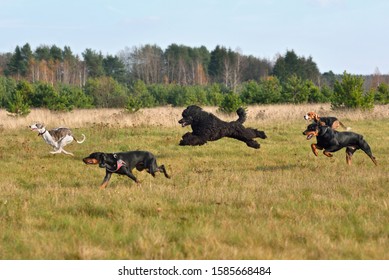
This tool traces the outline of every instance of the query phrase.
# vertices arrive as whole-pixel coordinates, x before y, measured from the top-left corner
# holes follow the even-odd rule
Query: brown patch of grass
[[[33,109],[29,115],[25,117],[10,117],[5,110],[0,110],[1,129],[16,129],[27,128],[27,126],[35,122],[42,122],[49,128],[61,126],[66,126],[70,128],[89,127],[131,127],[146,126],[169,127],[178,127],[177,123],[184,108],[176,107],[161,107],[155,108],[142,109],[135,113],[128,113],[121,109],[89,109],[75,110],[71,112],[54,112],[44,109]],[[265,105],[249,106],[247,110],[247,123],[259,123],[292,122],[302,120],[304,115],[309,111],[314,111],[323,116],[336,116],[343,121],[349,120],[356,121],[389,118],[389,105],[376,105],[373,111],[350,110],[332,111],[329,104],[315,104],[289,105]],[[227,115],[219,112],[217,107],[204,107],[204,110],[210,112],[227,121],[235,120],[237,118],[236,114]]]

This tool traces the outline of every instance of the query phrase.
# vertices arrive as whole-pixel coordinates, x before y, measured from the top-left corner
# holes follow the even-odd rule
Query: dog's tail
[[[344,129],[348,131],[351,130],[351,127],[346,127],[343,123],[339,121],[340,126]]]
[[[247,115],[245,109],[244,110],[241,106],[236,112],[237,113],[239,117],[237,121],[243,124],[246,120],[247,119]]]
[[[73,136],[74,140],[76,140],[76,142],[80,144],[84,142],[86,140],[86,136],[84,134],[80,134],[83,136],[83,139],[79,141],[75,138]]]

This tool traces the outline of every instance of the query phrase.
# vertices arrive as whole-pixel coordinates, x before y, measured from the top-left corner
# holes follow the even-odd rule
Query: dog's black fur
[[[99,168],[106,168],[106,174],[100,188],[105,188],[110,180],[112,173],[118,173],[116,174],[126,175],[137,183],[140,183],[131,171],[135,168],[139,171],[145,170],[149,173],[154,177],[156,172],[163,172],[166,178],[170,178],[166,171],[164,165],[158,166],[156,160],[155,156],[151,153],[147,151],[130,151],[128,152],[110,153],[96,152],[91,154],[83,159],[85,164],[99,164]]]
[[[376,166],[377,162],[373,155],[370,147],[368,143],[364,140],[362,135],[352,132],[347,131],[345,132],[339,132],[335,130],[328,126],[324,126],[317,123],[313,123],[307,126],[307,129],[302,133],[307,136],[307,140],[311,139],[314,136],[316,136],[317,144],[311,144],[312,152],[317,156],[318,154],[317,149],[321,150],[324,149],[323,153],[328,157],[332,157],[331,152],[335,152],[343,148],[346,148],[346,160],[347,164],[351,164],[351,159],[355,151],[359,149],[363,150],[371,159]]]
[[[246,119],[246,111],[242,108],[240,108],[236,111],[239,117],[237,121],[226,122],[221,120],[213,114],[203,111],[201,107],[194,105],[190,105],[182,113],[182,119],[178,121],[183,126],[191,125],[193,132],[184,134],[179,144],[180,146],[188,145],[195,146],[204,144],[208,141],[214,141],[224,137],[233,138],[245,142],[248,146],[256,149],[260,148],[260,144],[252,138],[258,137],[263,139],[267,138],[265,132],[252,128],[246,128],[242,125]]]

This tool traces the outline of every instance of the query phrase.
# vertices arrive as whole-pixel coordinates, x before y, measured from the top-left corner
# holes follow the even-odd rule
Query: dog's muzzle
[[[83,159],[83,162],[86,164],[98,164],[99,162],[98,160],[94,158],[89,158],[87,157]]]
[[[303,134],[304,135],[308,136],[305,138],[308,140],[309,140],[315,136],[319,135],[318,134],[317,131],[304,131]]]
[[[184,127],[190,124],[188,123],[183,119],[182,119],[178,121],[179,125],[180,123],[182,127]]]

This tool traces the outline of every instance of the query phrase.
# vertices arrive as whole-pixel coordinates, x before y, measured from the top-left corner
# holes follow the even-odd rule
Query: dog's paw
[[[247,146],[257,149],[261,148],[260,147],[260,144],[257,142],[253,140],[252,141],[246,142]]]
[[[333,156],[330,152],[324,151],[323,154],[328,157],[333,157]]]

